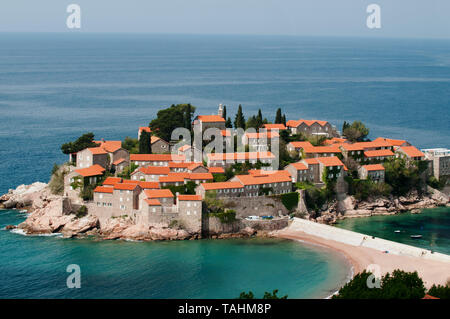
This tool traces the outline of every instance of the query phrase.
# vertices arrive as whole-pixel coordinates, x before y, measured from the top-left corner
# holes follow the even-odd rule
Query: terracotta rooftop
[[[424,153],[417,149],[416,147],[412,146],[403,146],[399,148],[409,157],[423,157],[425,156]]]
[[[99,165],[97,164],[96,164],[86,168],[76,169],[75,172],[76,172],[84,177],[88,177],[101,175],[104,173],[105,169]]]
[[[278,132],[266,131],[268,132],[261,132],[249,133],[245,133],[244,136],[249,139],[259,139],[272,138],[276,138],[280,136]]]
[[[108,193],[112,194],[113,193],[113,189],[112,187],[98,186],[94,189],[94,192],[99,193]]]
[[[317,160],[325,166],[327,167],[340,166],[344,166],[344,165],[341,160],[337,157],[335,156],[331,156],[333,157],[320,157],[316,158]]]
[[[293,142],[288,143],[290,144],[295,148],[309,148],[314,146],[308,141],[295,141]]]
[[[307,170],[308,168],[304,163],[298,162],[296,163],[291,163],[290,165],[294,167],[297,170]]]
[[[183,201],[201,201],[202,199],[200,195],[179,195],[178,198],[178,200]]]
[[[148,182],[140,181],[138,185],[143,189],[159,189],[160,187],[159,183],[157,182]]]
[[[377,137],[373,142],[385,142],[389,144],[391,145],[389,146],[400,146],[409,143],[405,140],[391,139],[381,137]]]
[[[182,146],[178,149],[178,150],[182,152],[183,152],[187,150],[191,149],[191,146],[187,144]]]
[[[107,152],[104,148],[100,147],[94,147],[92,148],[88,148],[89,151],[94,155],[108,154],[107,153]]]
[[[287,129],[285,125],[283,124],[265,124],[262,126],[268,130],[278,129],[279,130],[285,130]]]
[[[141,167],[140,166],[139,171],[146,175],[168,175],[170,172],[170,168],[167,166],[148,166],[146,167]]]
[[[190,173],[188,177],[191,180],[213,180],[213,176],[212,174],[208,172],[209,173]]]
[[[127,160],[123,158],[121,158],[113,162],[113,165],[117,165]]]
[[[368,171],[384,171],[385,169],[383,165],[379,164],[374,164],[370,165],[363,165],[362,167]]]
[[[139,184],[129,183],[117,183],[119,184],[115,184],[114,187],[115,190],[135,190],[138,185]]]
[[[218,182],[216,183],[205,183],[199,184],[206,190],[211,190],[226,189],[241,188],[245,187],[239,182]]]
[[[224,168],[220,167],[208,167],[209,172],[213,174],[225,173],[225,172]]]
[[[225,122],[225,119],[222,117],[218,115],[199,115],[195,118],[203,122]]]
[[[188,179],[190,174],[186,172],[180,172],[178,173],[170,173],[166,176],[161,176],[159,177],[159,181],[160,183],[165,182],[184,182],[185,179]]]
[[[367,157],[373,157],[390,156],[394,156],[394,154],[391,150],[387,149],[382,149],[384,150],[379,150],[365,151],[364,154]]]
[[[324,126],[328,123],[327,121],[313,120],[305,120],[302,119],[298,120],[289,120],[286,125],[288,127],[297,127],[303,123],[309,126],[313,125],[315,123],[319,124],[320,126]]]
[[[139,132],[146,131],[146,132],[150,133],[153,131],[149,128],[151,127],[139,127]]]
[[[111,185],[111,186],[122,182],[122,178],[116,177],[107,177],[103,183],[103,185]]]
[[[257,185],[273,183],[291,182],[291,178],[288,171],[274,171],[272,172],[262,173],[259,175],[252,175],[254,174],[246,175],[236,175],[235,177],[244,185]]]
[[[145,202],[150,206],[161,206],[161,204],[159,200],[157,199],[147,199],[149,198],[145,199]]]
[[[317,158],[307,158],[302,161],[304,161],[309,165],[319,164],[319,160],[318,162]]]
[[[172,192],[168,189],[147,189],[149,190],[144,190],[145,195],[149,198],[173,198],[174,196]]]

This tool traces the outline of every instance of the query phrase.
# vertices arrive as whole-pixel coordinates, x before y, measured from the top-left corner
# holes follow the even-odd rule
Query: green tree
[[[425,288],[422,279],[419,277],[417,272],[405,272],[401,270],[394,270],[392,274],[386,273],[379,281],[379,287],[378,289],[374,278],[370,272],[363,271],[363,272],[356,275],[351,281],[346,284],[339,290],[338,294],[332,297],[334,299],[420,299],[424,297],[425,293]]]
[[[185,113],[184,115],[185,119],[185,123],[184,127],[188,129],[189,130],[191,130],[192,116],[192,110],[191,112],[192,107],[191,104],[187,104],[186,108],[185,109]]]
[[[227,120],[227,112],[226,105],[224,105],[223,108],[223,114],[222,115],[223,119]]]
[[[277,290],[273,290],[272,293],[268,292],[265,292],[262,298],[263,299],[287,299],[288,297],[288,295],[287,295],[280,297],[276,294],[278,294],[278,290],[276,289]],[[249,293],[243,292],[241,292],[239,298],[237,299],[255,299],[254,295],[252,291],[247,292]]]
[[[151,133],[144,131],[142,131],[139,140],[139,153],[142,154],[150,154],[151,152]]]
[[[445,286],[443,285],[434,285],[429,289],[430,290],[426,293],[434,297],[436,297],[442,299],[450,299],[450,285],[448,282]]]
[[[228,117],[226,121],[225,126],[227,128],[231,128],[233,127],[232,122],[230,117]]]
[[[364,141],[366,137],[367,137],[369,133],[369,129],[360,121],[355,121],[350,125],[344,123],[345,127],[346,126],[344,130],[343,128],[343,133],[347,138],[350,142]]]
[[[281,108],[278,108],[276,112],[275,123],[276,124],[281,124],[283,122],[282,117],[282,115]]]
[[[286,116],[287,115],[283,114],[282,119],[282,125],[283,123],[286,127]]]
[[[385,167],[385,182],[392,187],[392,194],[397,196],[401,196],[406,194],[411,190],[415,189],[420,191],[422,187],[422,181],[419,174],[419,170],[417,166],[411,163],[407,163],[405,159],[401,158],[395,158],[384,162],[383,166]]]
[[[258,123],[257,117],[253,116],[252,116],[250,117],[249,117],[246,123],[245,127],[246,129],[253,128],[257,129],[259,128]]]
[[[138,139],[135,139],[127,136],[122,143],[122,147],[130,152],[130,154],[135,154],[139,153],[139,143]]]
[[[172,131],[177,128],[186,126],[187,120],[189,117],[190,122],[192,117],[195,112],[196,107],[189,104],[179,104],[177,105],[172,105],[168,108],[160,110],[157,114],[157,118],[152,120],[149,125],[152,129],[155,134],[166,141],[170,141],[171,137]],[[190,106],[190,114],[191,115],[187,116],[186,112]]]
[[[94,134],[91,132],[87,133],[86,133],[81,136],[76,140],[74,142],[70,142],[62,144],[61,149],[64,154],[67,154],[76,153],[87,148],[100,146],[96,143],[94,141]]]
[[[259,128],[263,125],[263,121],[261,109],[260,110],[259,108],[258,113],[256,117],[256,123],[257,127],[255,128]]]
[[[239,104],[237,113],[235,119],[234,124],[235,128],[240,128],[245,129],[246,122],[243,113],[241,104]]]

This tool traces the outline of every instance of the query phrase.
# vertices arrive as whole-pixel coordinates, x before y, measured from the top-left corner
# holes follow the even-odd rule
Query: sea
[[[0,195],[19,185],[37,181],[48,182],[53,164],[66,162],[69,158],[60,152],[60,145],[91,131],[98,138],[122,140],[127,136],[137,137],[138,126],[147,125],[160,109],[179,103],[190,103],[196,107],[196,114],[215,114],[219,103],[226,105],[228,115],[233,118],[240,103],[247,118],[261,109],[264,117],[272,122],[279,106],[289,119],[313,119],[328,120],[340,130],[344,121],[362,120],[370,130],[369,138],[381,136],[407,140],[419,148],[450,147],[450,40],[269,36],[54,33],[0,33]],[[203,298],[236,297],[246,289],[261,294],[274,288],[291,297],[302,298],[324,296],[348,275],[349,266],[329,251],[288,241],[264,240],[195,241],[162,243],[100,242],[92,239],[78,240],[55,237],[30,237],[8,231],[0,231],[0,298],[138,298]],[[70,290],[65,286],[66,266],[70,263],[81,264],[83,289]],[[19,223],[25,216],[17,211],[3,210],[0,214],[0,225]],[[450,222],[442,217],[447,229]]]

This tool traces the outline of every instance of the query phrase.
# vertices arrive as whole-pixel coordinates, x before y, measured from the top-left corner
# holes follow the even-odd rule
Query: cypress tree
[[[224,105],[223,108],[223,117],[226,121],[227,117],[227,114],[226,105]]]
[[[281,108],[278,108],[276,114],[275,120],[275,124],[281,124],[282,122],[282,117]]]
[[[151,134],[145,131],[143,131],[140,136],[139,143],[139,153],[142,154],[150,154],[151,152],[151,143],[150,145],[151,139]]]
[[[242,106],[239,104],[238,110],[235,119],[234,124],[235,128],[240,128],[245,129],[245,118],[242,111]]]
[[[229,116],[227,120],[226,119],[225,127],[228,128],[232,128],[233,125],[232,124],[231,118]]]
[[[187,104],[185,112],[185,128],[188,128],[186,129],[191,130],[191,104]]]
[[[261,109],[260,110],[259,108],[258,113],[256,118],[257,128],[259,128],[263,125],[263,121]]]
[[[282,119],[282,125],[283,123],[286,127],[286,117],[284,113]]]

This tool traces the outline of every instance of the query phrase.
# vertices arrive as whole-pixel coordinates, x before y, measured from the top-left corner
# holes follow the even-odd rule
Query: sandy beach
[[[428,288],[435,284],[445,284],[450,278],[450,263],[443,262],[415,257],[396,255],[382,252],[371,248],[346,244],[332,240],[325,239],[296,230],[290,230],[289,228],[277,232],[277,237],[294,240],[297,240],[330,248],[343,254],[349,261],[353,267],[354,274],[361,272],[370,265],[378,265],[382,275],[397,269],[408,271],[417,271],[423,280],[426,287]]]

